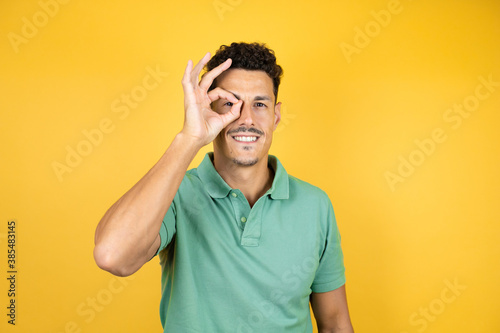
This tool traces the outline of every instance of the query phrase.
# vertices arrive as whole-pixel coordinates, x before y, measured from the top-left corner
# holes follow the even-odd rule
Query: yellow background
[[[499,201],[500,171],[500,2],[493,0],[457,1],[448,0],[312,1],[225,0],[183,1],[69,1],[52,8],[51,16],[44,13],[38,0],[0,2],[0,111],[1,169],[0,228],[2,277],[0,281],[1,332],[162,332],[158,312],[160,293],[160,267],[155,259],[129,279],[118,279],[96,267],[92,255],[94,230],[104,211],[155,163],[183,124],[183,98],[180,81],[188,59],[198,60],[206,52],[233,41],[265,42],[274,49],[285,74],[279,94],[285,112],[271,151],[279,157],[289,173],[323,188],[332,199],[343,241],[350,312],[356,332],[500,332]],[[8,220],[17,221],[17,326],[7,325],[6,238]],[[75,149],[87,140],[82,131],[96,130],[103,119],[109,119],[113,126],[77,165],[57,178],[53,163],[66,164],[67,147]],[[490,77],[498,85],[458,127],[444,118],[448,109],[473,97],[481,80]],[[112,110],[123,94],[138,93],[149,69],[168,73],[127,116]],[[419,154],[415,140],[428,140],[436,127],[447,137],[428,155]],[[412,155],[421,162],[392,186],[386,179],[388,172],[396,175],[402,159]],[[194,167],[211,147],[207,146],[192,163]],[[34,31],[22,26],[35,20],[39,26]],[[449,284],[460,285],[451,291]]]

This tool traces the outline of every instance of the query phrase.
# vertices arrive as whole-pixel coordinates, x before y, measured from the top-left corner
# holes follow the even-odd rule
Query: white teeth
[[[244,142],[252,142],[257,140],[257,137],[251,136],[236,136],[233,138],[237,141]]]

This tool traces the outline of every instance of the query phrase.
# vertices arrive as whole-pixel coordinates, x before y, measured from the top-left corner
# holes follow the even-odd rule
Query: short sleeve
[[[345,284],[345,270],[343,258],[343,253],[341,247],[341,240],[332,205],[328,198],[328,208],[325,238],[325,247],[322,255],[320,256],[319,265],[311,288],[313,292],[318,293],[334,290]]]
[[[176,218],[175,199],[170,206],[167,212],[164,217],[160,228],[159,235],[160,235],[161,243],[159,248],[155,255],[156,255],[166,247],[171,241],[176,231]]]

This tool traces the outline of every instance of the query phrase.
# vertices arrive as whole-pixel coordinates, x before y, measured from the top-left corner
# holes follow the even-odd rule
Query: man
[[[156,165],[106,212],[96,229],[94,256],[99,267],[119,276],[131,275],[158,253],[162,267],[162,298],[160,306],[161,321],[165,332],[312,332],[309,301],[314,312],[319,332],[353,332],[347,308],[343,259],[338,231],[330,201],[324,191],[288,175],[276,157],[268,155],[273,135],[281,117],[277,94],[282,72],[272,51],[263,44],[234,43],[229,46],[222,46],[211,60],[208,52],[195,67],[189,60],[182,81],[184,93],[185,119],[183,127]],[[208,154],[197,169],[186,170],[200,148],[213,141],[213,153]],[[198,80],[205,65],[208,71]]]

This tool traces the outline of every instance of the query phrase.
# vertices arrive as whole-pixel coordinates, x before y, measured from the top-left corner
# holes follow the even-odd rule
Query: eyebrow
[[[254,101],[266,100],[267,101],[272,101],[271,97],[267,96],[268,95],[265,95],[261,96],[256,96],[254,97]],[[239,95],[236,94],[230,91],[228,92],[232,93],[239,101],[240,99]]]

